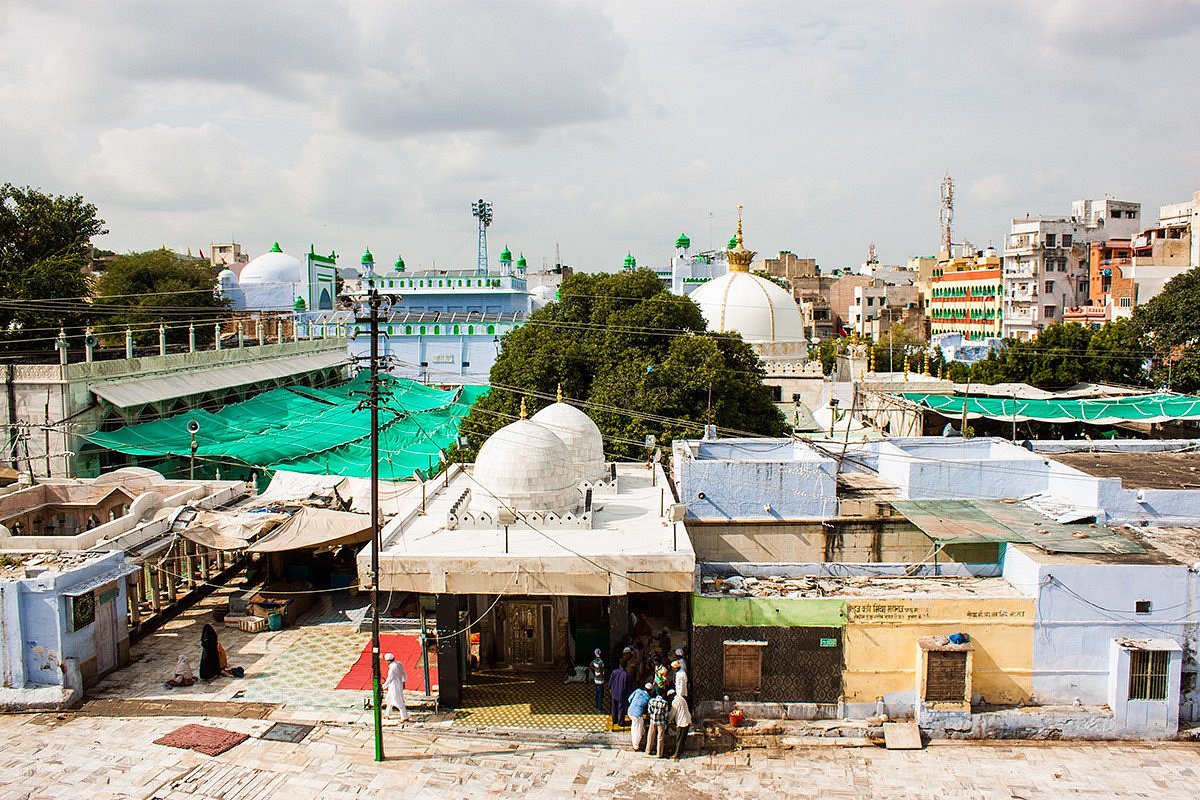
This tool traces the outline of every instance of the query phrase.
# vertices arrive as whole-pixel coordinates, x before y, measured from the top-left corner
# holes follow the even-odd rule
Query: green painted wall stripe
[[[708,597],[692,595],[692,624],[698,626],[745,626],[768,627],[774,626],[793,627],[840,627],[846,625],[846,605],[844,600],[821,598]]]

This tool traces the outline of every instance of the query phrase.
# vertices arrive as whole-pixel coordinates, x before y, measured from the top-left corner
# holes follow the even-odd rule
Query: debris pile
[[[994,589],[1001,589],[1008,586],[1002,579],[965,577],[850,576],[838,577],[809,575],[754,577],[733,574],[726,576],[704,575],[701,580],[701,593],[707,596],[750,597],[781,597],[792,598],[837,596],[842,597],[892,595],[920,595],[958,590],[972,594],[989,594]],[[1003,586],[994,586],[998,580]]]

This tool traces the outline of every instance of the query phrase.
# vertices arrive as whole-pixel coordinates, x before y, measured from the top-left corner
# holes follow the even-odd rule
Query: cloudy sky
[[[117,251],[165,246],[193,249],[233,237],[257,255],[278,239],[287,251],[335,249],[355,259],[366,244],[383,260],[401,253],[411,265],[466,266],[474,262],[473,198],[493,201],[492,258],[506,241],[538,265],[560,245],[564,261],[585,269],[615,269],[628,249],[643,263],[663,263],[682,228],[698,246],[727,239],[743,202],[748,245],[763,252],[785,249],[814,256],[827,268],[860,262],[872,240],[885,263],[937,249],[939,183],[948,169],[958,182],[955,237],[999,245],[1012,215],[1068,212],[1071,199],[1109,195],[1143,202],[1145,218],[1200,189],[1200,111],[1195,100],[1196,53],[1200,52],[1200,0],[892,0],[888,2],[625,2],[328,0],[163,2],[159,0],[0,0],[0,181],[83,195],[98,206],[111,231],[102,244]]]

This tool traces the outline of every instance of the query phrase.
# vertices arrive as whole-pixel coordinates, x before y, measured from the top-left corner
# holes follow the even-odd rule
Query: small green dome
[[[631,254],[627,254],[625,258],[623,263],[625,268],[630,269],[634,269],[637,265],[636,260]]]
[[[510,250],[506,244],[500,255],[500,262],[512,262],[512,255]]]
[[[279,253],[283,252],[278,242],[275,242],[269,252],[274,252]]]
[[[686,249],[690,247],[691,241],[689,237],[682,231],[675,243],[676,248],[682,249]]]
[[[732,250],[737,247],[737,239],[736,235],[731,238],[727,244],[727,249]]]
[[[527,262],[522,252],[518,258],[516,264],[517,268],[524,271],[527,267]]]
[[[395,262],[394,267],[395,271],[402,272],[406,270],[404,259],[400,256],[398,256]]]
[[[301,311],[306,310],[306,304],[305,300],[301,296],[297,296],[293,304],[293,309],[297,311]]]
[[[373,256],[368,248],[364,253],[360,262],[364,265],[374,265],[374,261]]]

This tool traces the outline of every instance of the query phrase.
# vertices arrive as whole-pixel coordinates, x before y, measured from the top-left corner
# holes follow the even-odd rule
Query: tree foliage
[[[206,346],[213,338],[213,321],[227,314],[228,302],[214,294],[218,272],[205,260],[182,256],[165,248],[122,255],[115,257],[98,282],[95,306],[103,322],[96,330],[113,335],[122,334],[127,326],[134,328],[136,341],[145,344],[158,342],[158,324],[166,325],[168,344],[182,344],[189,340],[188,323],[196,323],[196,338],[199,346]]]
[[[784,430],[784,419],[773,403],[770,390],[761,383],[764,372],[755,353],[739,336],[706,334],[706,324],[694,301],[665,292],[657,276],[646,269],[612,274],[575,274],[563,282],[558,300],[533,313],[528,323],[504,336],[502,351],[489,376],[493,390],[478,401],[462,423],[471,445],[454,457],[470,460],[486,437],[515,418],[525,396],[530,414],[553,401],[532,397],[532,393],[553,396],[560,383],[567,398],[588,403],[585,408],[606,438],[606,450],[611,457],[644,458],[644,437],[652,433],[662,445],[680,436],[699,437],[706,421],[731,430],[779,436]]]
[[[1194,269],[1171,278],[1158,295],[1134,309],[1133,324],[1152,354],[1150,378],[1154,385],[1181,392],[1194,392],[1200,389],[1200,269]]]
[[[54,328],[78,329],[82,324],[85,307],[84,300],[90,293],[89,281],[84,273],[90,237],[108,233],[95,207],[78,195],[68,197],[48,194],[30,187],[19,188],[7,183],[0,187],[0,346],[9,351],[53,349]]]

